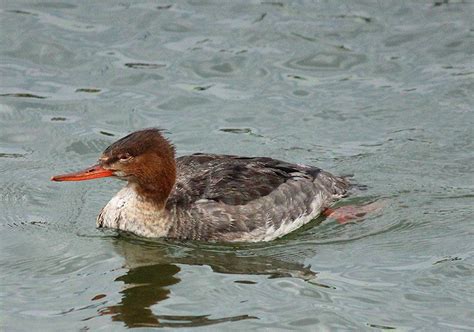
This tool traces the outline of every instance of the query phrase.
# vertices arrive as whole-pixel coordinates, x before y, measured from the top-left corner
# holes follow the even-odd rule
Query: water
[[[171,327],[211,329],[308,330],[472,330],[474,325],[473,155],[474,27],[472,1],[368,1],[326,2],[322,1],[184,2],[31,2],[3,1],[1,5],[0,166],[0,234],[1,252],[0,326],[5,330],[98,330],[115,331],[133,327]],[[361,222],[342,225],[321,218],[293,234],[271,243],[237,246],[166,241],[148,241],[95,229],[95,215],[123,184],[109,179],[79,183],[52,183],[49,176],[90,166],[107,145],[132,130],[153,126],[164,127],[180,155],[203,151],[218,153],[267,156],[317,165],[334,173],[353,175],[353,181],[368,186],[343,202],[346,204],[385,199],[388,207]]]

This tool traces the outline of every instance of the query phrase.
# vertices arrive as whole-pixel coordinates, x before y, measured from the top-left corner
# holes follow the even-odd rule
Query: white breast
[[[97,219],[97,226],[102,227],[118,229],[131,232],[141,236],[150,237],[162,237],[166,236],[171,224],[163,210],[158,208],[157,206],[139,196],[131,185],[127,185],[114,196],[102,210]]]

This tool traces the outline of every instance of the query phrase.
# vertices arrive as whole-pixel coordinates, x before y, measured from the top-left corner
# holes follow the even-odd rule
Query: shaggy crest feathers
[[[169,153],[174,159],[175,151],[174,145],[167,139],[163,135],[161,129],[155,128],[148,128],[134,132],[120,139],[112,144],[104,150],[103,155],[104,155],[110,158],[109,163],[116,161],[121,154],[127,153],[134,157],[138,156],[147,152],[154,151],[161,154]]]

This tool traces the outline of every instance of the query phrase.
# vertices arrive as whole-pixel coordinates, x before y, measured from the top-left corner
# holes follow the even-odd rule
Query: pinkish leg
[[[334,209],[330,208],[325,209],[322,214],[328,218],[335,219],[338,223],[343,224],[352,221],[357,221],[361,219],[369,213],[379,212],[386,204],[385,201],[378,201],[364,205],[352,205],[342,206]]]

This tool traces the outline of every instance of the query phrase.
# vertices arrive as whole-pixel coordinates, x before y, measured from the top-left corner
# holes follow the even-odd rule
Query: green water
[[[164,327],[209,330],[374,330],[387,329],[425,331],[472,330],[474,325],[473,127],[474,83],[474,5],[472,1],[288,1],[192,1],[182,2],[86,1],[51,2],[1,1],[0,10],[0,329],[7,331],[117,331],[133,327]],[[341,225],[331,220],[319,219],[288,237],[269,243],[241,246],[165,241],[148,241],[94,228],[96,214],[123,184],[112,180],[57,184],[49,181],[51,175],[90,166],[108,144],[133,130],[153,126],[164,128],[180,155],[201,152],[263,156],[316,165],[337,174],[353,175],[353,182],[367,186],[343,202],[349,204],[383,198],[389,203],[382,213],[373,214],[361,222]]]

